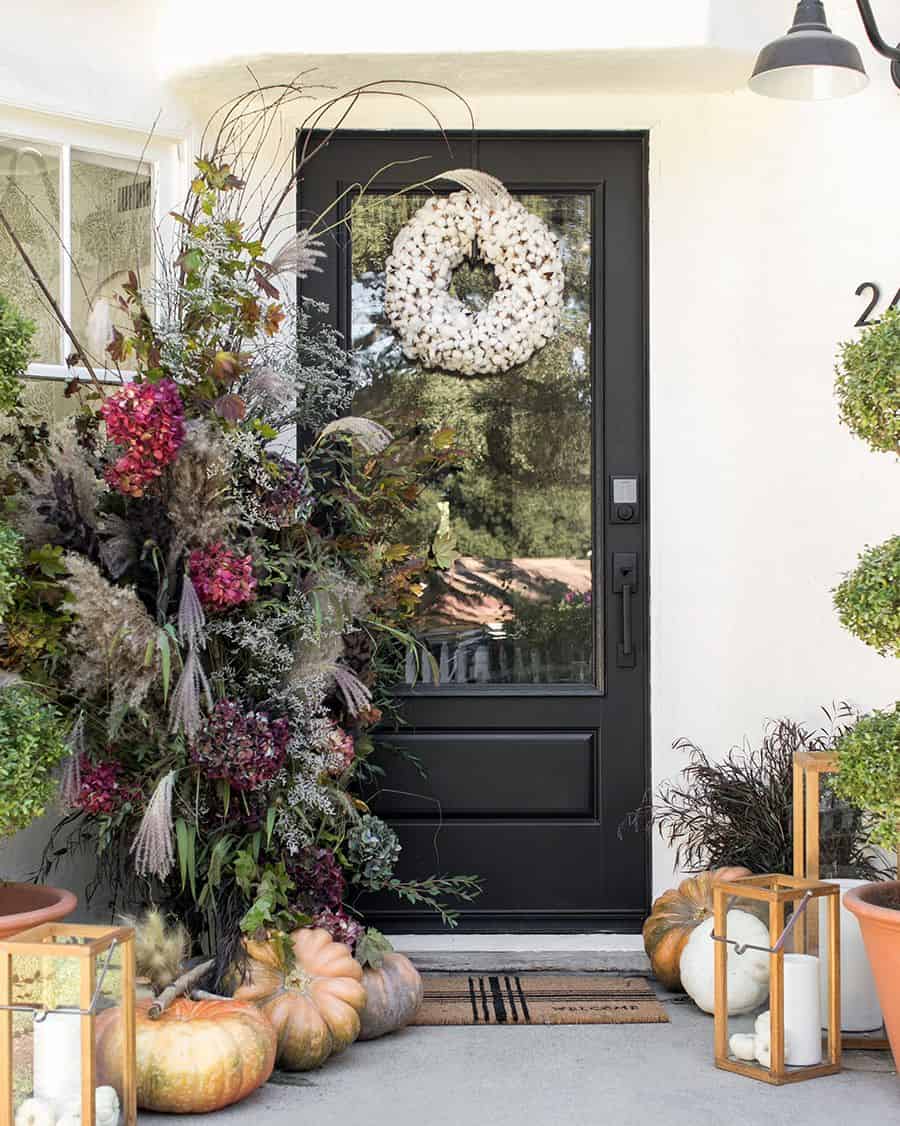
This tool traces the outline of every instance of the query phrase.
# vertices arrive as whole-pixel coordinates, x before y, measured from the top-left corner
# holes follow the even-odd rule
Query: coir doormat
[[[412,1024],[419,1025],[530,1025],[667,1023],[669,1019],[646,979],[608,976],[601,973],[582,975],[513,974],[456,974],[424,974],[424,1001]]]

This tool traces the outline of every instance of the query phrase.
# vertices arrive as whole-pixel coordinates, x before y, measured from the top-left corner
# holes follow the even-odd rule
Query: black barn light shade
[[[828,26],[824,5],[820,0],[799,0],[791,30],[762,49],[749,82],[750,89],[765,96],[784,99],[817,100],[839,97],[859,92],[867,85],[868,79],[859,51],[853,43],[833,33]]]

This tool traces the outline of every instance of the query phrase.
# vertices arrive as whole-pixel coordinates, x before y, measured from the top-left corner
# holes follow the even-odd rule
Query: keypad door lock
[[[640,517],[639,479],[635,476],[621,476],[611,475],[609,481],[609,518],[611,523],[618,524],[638,523]]]

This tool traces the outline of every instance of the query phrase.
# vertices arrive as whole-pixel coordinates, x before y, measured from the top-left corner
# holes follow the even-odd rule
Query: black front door
[[[305,295],[324,301],[366,368],[366,378],[352,409],[395,427],[415,422],[452,425],[468,455],[462,469],[425,500],[422,526],[444,524],[455,534],[459,555],[450,573],[426,593],[416,626],[421,660],[409,659],[400,691],[407,725],[388,741],[410,754],[383,753],[386,776],[377,804],[403,840],[399,874],[478,873],[485,893],[461,913],[460,926],[468,931],[638,931],[648,902],[648,841],[620,825],[639,804],[649,782],[646,329],[646,135],[488,133],[451,135],[452,154],[437,133],[339,133],[313,160],[299,190],[300,225],[344,195],[337,219],[353,214],[329,234],[327,269],[304,286]],[[424,369],[405,358],[383,312],[384,266],[395,235],[434,188],[397,191],[450,168],[472,164],[496,176],[558,235],[567,277],[559,336],[520,367],[502,375],[473,379]],[[430,930],[441,924],[427,912],[387,902],[376,904],[378,920],[387,930]],[[454,292],[476,309],[491,298],[491,272],[465,263],[454,274]],[[361,201],[352,185],[366,184],[381,169]]]

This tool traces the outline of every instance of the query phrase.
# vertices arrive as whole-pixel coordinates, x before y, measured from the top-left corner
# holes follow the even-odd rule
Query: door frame
[[[649,350],[650,318],[649,285],[649,130],[488,130],[446,130],[443,135],[456,152],[447,151],[448,164],[469,165],[481,141],[630,141],[640,146],[641,176],[640,221],[641,346],[639,395],[641,400],[640,553],[639,597],[634,610],[644,639],[640,725],[640,755],[646,794],[652,791],[650,604],[652,589],[650,566],[652,495],[650,476]],[[618,631],[610,591],[611,546],[607,486],[610,474],[619,471],[609,464],[609,444],[604,433],[607,394],[606,299],[606,271],[598,276],[602,289],[596,301],[604,314],[600,320],[601,334],[594,349],[596,401],[594,405],[595,549],[603,548],[595,573],[604,611],[599,623],[605,645],[602,682],[591,690],[602,698],[607,696],[606,674]],[[493,712],[498,696],[509,698],[518,694],[508,686],[487,687],[477,692],[445,686],[439,691],[400,690],[407,706],[412,705],[411,729],[421,724],[421,717],[427,710],[429,727],[442,728],[442,716],[452,716],[460,694],[465,695],[471,720],[467,727],[487,731],[494,727],[510,730],[509,724],[496,721]],[[341,129],[332,134],[337,141],[433,142],[443,136],[438,130]],[[601,929],[625,933],[638,931],[652,901],[652,842],[648,831],[641,842],[645,892],[643,913],[625,912]],[[348,261],[345,253],[337,255],[336,301],[331,315],[341,332],[350,328]],[[565,722],[568,696],[585,694],[582,688],[565,684],[542,686],[548,721]],[[585,923],[540,925],[486,918],[483,930],[532,933],[591,930]],[[378,922],[396,928],[407,911],[378,911]],[[298,179],[296,191],[297,229],[303,226],[303,178]],[[514,190],[542,190],[538,176],[529,183],[514,182]],[[409,928],[423,933],[441,928],[418,920]],[[605,714],[598,721],[601,745],[605,744]],[[324,130],[313,134],[313,144],[328,137]],[[393,179],[390,168],[381,181]],[[522,695],[532,695],[524,685]]]

